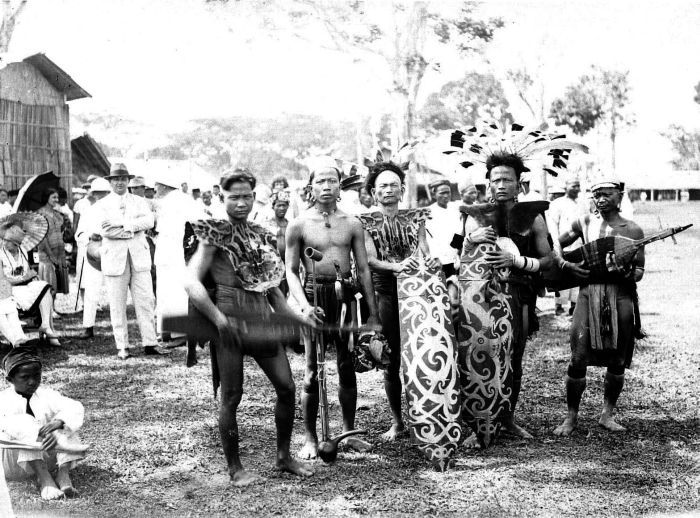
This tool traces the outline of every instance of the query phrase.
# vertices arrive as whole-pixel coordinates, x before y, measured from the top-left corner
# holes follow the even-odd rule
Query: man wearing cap
[[[157,329],[162,331],[162,319],[165,314],[187,314],[188,300],[184,285],[186,268],[183,243],[186,223],[205,218],[201,206],[190,196],[179,189],[181,182],[173,172],[162,172],[155,179],[157,205],[156,218],[156,242],[154,261],[158,281],[156,285],[156,303]]]
[[[84,208],[76,232],[75,237],[78,249],[76,271],[79,293],[83,294],[83,329],[78,338],[85,339],[94,338],[94,327],[102,289],[104,282],[103,274],[89,263],[86,256],[87,247],[91,240],[99,240],[101,231],[98,210],[94,204]],[[109,181],[103,178],[96,178],[91,185],[91,196],[95,202],[101,200],[111,192],[111,187]]]
[[[123,163],[114,163],[110,171],[109,180],[112,192],[95,204],[96,218],[100,225],[100,233],[103,239],[101,249],[101,265],[109,297],[111,321],[119,359],[130,358],[126,311],[127,292],[131,290],[145,355],[159,355],[155,329],[154,308],[155,304],[150,270],[152,262],[145,231],[154,227],[154,214],[144,199],[127,192],[128,181],[133,178]]]
[[[449,207],[457,211],[461,205],[473,205],[477,201],[479,192],[474,184],[469,180],[459,181],[458,187],[460,195],[460,199],[449,203]]]
[[[453,319],[456,314],[460,304],[459,295],[456,279],[459,257],[457,250],[451,246],[452,239],[455,234],[461,233],[462,229],[460,213],[448,206],[451,196],[451,184],[446,178],[431,183],[429,187],[435,202],[430,206],[431,214],[431,219],[427,220],[425,226],[429,248],[434,257],[440,260],[447,284],[450,301],[453,311]]]
[[[580,288],[570,333],[571,359],[565,379],[568,413],[562,424],[553,431],[557,435],[570,435],[577,425],[579,405],[586,386],[587,366],[607,367],[604,383],[604,405],[599,422],[602,427],[617,433],[626,430],[612,418],[615,406],[624,384],[624,370],[630,366],[635,340],[644,336],[641,331],[636,283],[642,279],[644,272],[644,250],[642,247],[629,265],[618,265],[613,251],[608,254],[608,266],[616,272],[602,283],[592,280]],[[623,236],[635,240],[644,238],[643,232],[637,224],[622,217],[620,213],[623,191],[621,183],[612,177],[603,177],[591,186],[596,209],[601,217],[587,215],[573,222],[570,229],[559,237],[560,247],[566,247],[580,238],[585,244],[607,236]],[[590,273],[579,265],[568,262],[558,255],[559,266],[585,281]],[[555,246],[555,253],[560,254],[561,248]]]
[[[572,224],[584,215],[582,208],[578,201],[580,190],[580,183],[577,177],[571,177],[566,180],[565,189],[565,195],[551,202],[546,215],[547,222],[551,236],[555,238],[567,232],[572,228]],[[578,295],[578,288],[570,288],[572,289],[558,291],[555,297],[555,314],[560,315],[565,312],[564,304],[570,302],[569,315],[573,315]],[[562,250],[568,251],[579,247],[581,244],[578,239]]]

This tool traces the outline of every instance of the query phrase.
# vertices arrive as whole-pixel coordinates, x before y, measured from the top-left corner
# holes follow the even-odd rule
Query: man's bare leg
[[[301,459],[308,460],[317,458],[318,449],[318,439],[316,427],[319,405],[319,388],[317,375],[316,354],[315,344],[309,337],[304,336],[305,347],[306,369],[301,399],[302,413],[305,431],[305,439],[304,444],[298,455]]]
[[[619,396],[624,386],[624,374],[614,375],[609,370],[606,374],[604,384],[604,407],[599,422],[602,427],[614,432],[621,432],[626,431],[626,428],[616,422],[613,417],[614,410]]]
[[[42,499],[47,500],[54,500],[64,497],[64,493],[59,488],[48,470],[46,463],[42,460],[36,460],[28,462],[33,470],[37,481],[40,487],[40,494]]]
[[[71,498],[77,496],[77,492],[73,486],[71,479],[69,475],[69,471],[70,463],[65,463],[58,467],[55,479],[56,483],[65,496]]]
[[[390,429],[381,436],[381,439],[386,442],[394,441],[406,432],[406,428],[402,418],[401,409],[402,389],[401,382],[398,375],[398,368],[395,375],[390,375],[391,365],[385,375],[384,384],[385,390],[392,415],[392,425]]]
[[[357,401],[357,385],[356,376],[349,353],[346,345],[345,350],[338,346],[337,366],[339,379],[338,396],[342,414],[343,424],[343,432],[350,431],[355,429],[355,421]],[[361,439],[357,436],[352,436],[341,441],[350,448],[358,452],[363,453],[370,451],[373,447],[370,443]]]
[[[568,436],[573,432],[577,425],[578,412],[581,398],[586,386],[585,370],[583,371],[584,377],[580,378],[574,378],[568,375],[565,378],[567,406],[568,408],[567,415],[562,424],[555,428],[553,433],[558,436]]]
[[[256,360],[275,388],[277,399],[275,407],[275,420],[277,432],[277,443],[276,466],[279,470],[300,476],[307,477],[313,475],[313,471],[307,466],[293,459],[290,453],[290,446],[294,420],[295,387],[289,363],[281,345],[277,354],[274,358],[261,358]]]
[[[219,428],[224,452],[227,462],[229,474],[235,487],[245,486],[261,480],[260,476],[244,469],[240,461],[239,450],[239,434],[236,413],[242,397],[243,389],[242,385],[243,377],[243,358],[239,347],[234,347],[230,344],[221,344],[217,342],[215,348],[219,370],[221,398],[219,417]]]

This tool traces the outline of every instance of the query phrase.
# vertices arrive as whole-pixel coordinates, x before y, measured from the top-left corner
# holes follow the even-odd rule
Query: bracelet
[[[518,269],[528,272],[534,273],[540,270],[540,260],[532,258],[523,256],[514,256],[513,259],[513,266]]]

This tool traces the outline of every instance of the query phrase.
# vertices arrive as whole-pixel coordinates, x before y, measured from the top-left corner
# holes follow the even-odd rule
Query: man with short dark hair
[[[334,160],[328,156],[315,159],[311,169],[309,183],[314,201],[311,208],[289,223],[286,234],[286,267],[289,290],[300,306],[303,314],[314,315],[313,301],[312,260],[304,256],[304,267],[306,274],[303,286],[299,276],[300,259],[306,247],[313,247],[323,253],[323,259],[316,264],[317,297],[322,310],[321,318],[331,323],[339,323],[341,303],[353,304],[356,287],[352,280],[351,265],[351,252],[354,259],[355,271],[369,310],[367,325],[378,327],[377,310],[368,264],[363,231],[360,221],[337,208],[337,201],[340,191],[340,172]],[[302,409],[305,428],[305,443],[300,453],[301,458],[313,458],[317,457],[318,439],[316,425],[319,403],[319,390],[317,374],[316,344],[305,336],[306,369],[302,397]],[[338,394],[343,420],[343,431],[354,430],[357,398],[357,381],[348,345],[349,334],[334,333],[325,334],[326,343],[333,341],[336,347],[339,383]],[[345,439],[347,445],[360,452],[368,451],[372,445],[355,437]],[[342,277],[343,294],[340,300],[335,290],[337,275]],[[345,324],[351,320],[351,312],[347,311]]]
[[[278,287],[284,276],[284,269],[277,251],[275,236],[259,225],[247,220],[253,206],[256,179],[248,171],[238,169],[222,175],[221,186],[225,194],[227,220],[206,219],[193,223],[194,232],[200,242],[189,264],[186,289],[192,303],[218,330],[220,339],[212,341],[212,361],[215,392],[221,385],[221,400],[219,416],[219,429],[232,483],[236,486],[245,486],[259,481],[261,477],[243,468],[240,458],[237,412],[243,393],[244,355],[249,355],[255,360],[273,385],[277,396],[275,407],[275,421],[277,433],[276,469],[300,476],[310,476],[314,473],[305,465],[294,460],[289,452],[294,421],[295,387],[289,363],[279,339],[254,342],[248,335],[239,329],[236,318],[245,312],[261,320],[268,319],[273,312],[296,318]],[[202,282],[209,275],[216,286],[216,296],[213,302]]]

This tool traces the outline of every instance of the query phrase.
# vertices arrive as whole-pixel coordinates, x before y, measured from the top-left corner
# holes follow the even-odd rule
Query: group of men
[[[612,416],[630,358],[638,322],[634,285],[643,275],[643,254],[638,254],[631,266],[620,267],[619,283],[586,285],[587,269],[563,260],[562,249],[577,240],[588,242],[607,235],[641,236],[639,226],[619,216],[623,187],[617,180],[607,179],[591,186],[597,214],[576,218],[554,205],[556,216],[554,224],[535,211],[521,221],[511,221],[506,229],[482,225],[475,219],[450,209],[449,183],[440,182],[432,187],[435,203],[430,209],[406,210],[398,209],[405,193],[405,172],[392,163],[377,163],[365,180],[363,188],[372,198],[377,210],[355,216],[345,213],[339,206],[342,174],[332,159],[319,159],[311,169],[309,180],[311,207],[290,221],[285,232],[285,264],[289,295],[306,321],[344,323],[338,309],[342,302],[350,302],[351,295],[338,293],[335,288],[339,279],[361,292],[366,302],[365,322],[371,329],[380,330],[388,342],[390,360],[384,374],[384,385],[392,419],[391,427],[382,438],[391,441],[406,431],[402,411],[401,352],[396,276],[414,267],[418,248],[431,266],[441,265],[447,277],[454,317],[460,313],[458,273],[462,246],[454,238],[461,235],[465,245],[496,244],[505,234],[515,242],[517,251],[497,249],[488,252],[485,260],[493,269],[510,269],[513,288],[507,293],[514,299],[511,327],[518,329],[507,357],[513,372],[510,405],[501,418],[502,429],[526,438],[533,437],[515,422],[515,411],[522,378],[522,360],[527,338],[535,327],[536,273],[557,267],[580,279],[583,289],[573,312],[571,339],[572,359],[566,378],[568,415],[556,433],[566,435],[574,431],[587,365],[607,366],[605,404],[600,425],[617,432],[623,429]],[[527,170],[518,156],[499,156],[488,164],[490,202],[511,215],[521,193],[520,175]],[[302,401],[305,441],[299,455],[306,460],[316,457],[319,443],[316,424],[319,401],[315,343],[306,339],[306,371],[303,384]],[[354,429],[357,383],[348,344],[349,336],[330,332],[326,339],[336,347],[339,379],[338,393],[344,432]],[[235,180],[236,187],[252,195],[237,193],[235,202],[225,203],[229,220],[246,226],[253,207],[255,180]],[[228,401],[224,392],[222,402],[221,439],[234,433],[226,428],[237,408],[241,394]],[[243,476],[235,442],[235,462],[229,462],[233,482],[248,483],[256,477]],[[357,451],[368,451],[372,444],[352,437],[346,444]],[[573,180],[567,184],[567,199],[574,202],[581,184]],[[321,252],[322,259],[315,263],[302,252],[309,247]],[[315,308],[310,273],[315,267],[318,299]],[[601,300],[614,300],[612,313],[601,312]],[[461,204],[474,203],[476,188],[465,194]],[[294,468],[294,473],[308,475],[307,468]],[[479,445],[472,435],[467,441],[472,447]],[[556,244],[553,250],[550,245],[550,233]],[[616,330],[611,335],[601,328]],[[301,264],[306,274],[300,278]]]

